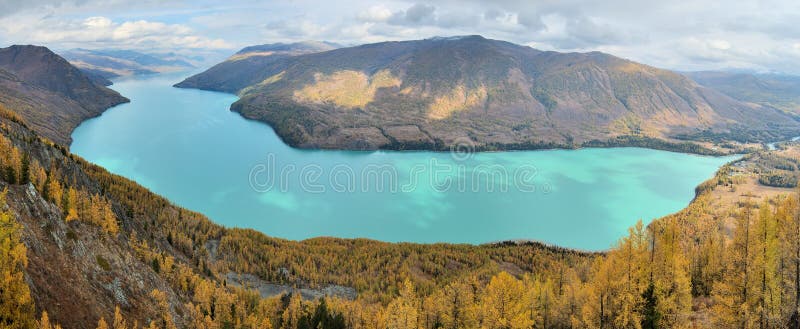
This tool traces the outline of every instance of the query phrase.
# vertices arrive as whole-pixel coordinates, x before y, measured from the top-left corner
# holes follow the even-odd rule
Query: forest
[[[78,327],[49,318],[55,305],[37,305],[26,281],[28,247],[22,237],[25,229],[16,219],[6,193],[22,193],[28,185],[48,203],[57,208],[65,224],[84,223],[97,228],[102,240],[126,246],[181,299],[176,304],[165,290],[154,289],[146,294],[158,315],[146,322],[130,319],[138,310],[121,306],[97,312],[96,328],[598,328],[779,328],[800,326],[800,202],[796,193],[762,200],[744,193],[730,209],[715,207],[709,191],[732,184],[726,167],[698,188],[696,198],[685,210],[644,225],[640,220],[612,249],[601,253],[589,253],[533,243],[503,243],[480,245],[385,243],[372,240],[324,238],[296,241],[273,238],[252,230],[223,228],[203,216],[174,205],[133,182],[91,164],[30,131],[14,113],[0,110],[0,188],[0,328],[43,328]],[[227,273],[252,274],[265,281],[310,288],[333,284],[354,288],[358,295],[352,299],[333,297],[306,300],[297,292],[267,297],[244,287],[227,284]],[[114,266],[98,258],[100,267]]]

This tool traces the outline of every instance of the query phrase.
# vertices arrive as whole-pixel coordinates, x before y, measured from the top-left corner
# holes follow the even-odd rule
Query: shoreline
[[[642,148],[687,154],[711,156],[724,156],[751,153],[778,143],[792,141],[790,137],[773,140],[748,142],[748,144],[731,140],[696,140],[677,138],[669,139],[637,135],[621,135],[610,137],[606,139],[593,139],[577,144],[566,144],[553,142],[531,141],[512,143],[491,143],[485,144],[473,142],[471,152],[537,151],[542,150],[577,150],[587,148],[605,148],[628,147]],[[361,148],[342,146],[328,147],[305,142],[292,140],[286,132],[282,133],[279,125],[272,121],[261,119],[246,114],[241,111],[247,104],[237,104],[241,98],[229,106],[229,111],[235,112],[246,119],[262,123],[268,125],[285,144],[293,148],[303,150],[375,151],[417,151],[448,152],[463,145],[443,142],[437,139],[432,142],[407,143],[399,142],[389,136],[383,135],[391,142],[377,147]],[[186,79],[172,85],[173,88],[198,90],[228,94],[239,97],[238,93],[190,85],[182,85]],[[724,151],[702,145],[703,142],[723,145]],[[748,146],[758,144],[762,148],[756,149]],[[733,147],[725,148],[725,143]],[[736,145],[730,143],[740,143]]]
[[[657,148],[638,145],[638,143],[653,141],[649,139],[643,139],[641,140],[634,140],[631,144],[611,143],[601,144],[598,142],[591,146],[575,147],[558,147],[531,149],[517,148],[505,149],[477,150],[477,152],[506,152],[523,151],[546,150],[577,150],[587,148],[624,148],[628,147],[649,149],[704,156],[719,156],[732,155],[732,153],[722,153],[710,154],[683,152],[673,149]],[[567,250],[572,252],[589,253],[605,253],[610,247],[603,249],[594,251],[568,247],[541,241],[522,239],[508,239],[482,243],[466,243],[466,245],[477,246],[486,246],[516,244],[526,244],[531,243],[540,245],[544,247]],[[355,240],[369,240],[383,243],[396,244],[435,245],[439,244],[454,245],[464,245],[464,243],[442,242],[432,242],[428,243],[422,242],[394,242],[364,238],[346,238],[319,236],[303,239],[294,240],[277,237],[260,232],[266,236],[273,238],[299,242],[321,238],[329,238],[338,239],[346,241]],[[698,188],[708,180],[702,182],[695,187],[695,194],[690,202],[674,213],[682,212],[689,207],[698,197]],[[370,151],[434,151],[427,149],[380,149]],[[714,178],[724,166],[736,161],[742,161],[738,159],[721,166],[710,179]],[[651,220],[654,222],[662,218],[675,214],[671,213]],[[233,226],[229,228],[247,229],[243,227],[239,227]],[[262,121],[253,120],[265,124],[270,125]],[[213,222],[218,225],[223,226],[217,222]],[[449,151],[447,148],[441,151]]]

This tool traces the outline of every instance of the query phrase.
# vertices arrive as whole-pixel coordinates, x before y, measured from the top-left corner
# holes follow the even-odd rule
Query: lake
[[[228,108],[237,99],[235,95],[170,87],[184,77],[186,73],[149,76],[116,80],[113,88],[132,101],[106,111],[102,116],[86,121],[74,131],[71,151],[118,174],[128,177],[177,204],[202,213],[221,225],[253,228],[268,235],[290,239],[303,239],[320,236],[362,237],[386,241],[476,243],[518,239],[536,240],[571,248],[601,250],[612,246],[639,218],[646,222],[684,208],[694,196],[694,188],[735,157],[708,157],[636,148],[625,148],[468,153],[469,144],[456,152],[390,151],[368,152],[294,149],[284,144],[268,125],[245,119]]]

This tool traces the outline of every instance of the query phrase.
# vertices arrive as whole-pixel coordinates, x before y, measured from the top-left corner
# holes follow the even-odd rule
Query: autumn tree
[[[40,319],[38,323],[38,328],[41,329],[50,329],[53,327],[52,326],[50,322],[48,313],[45,311],[43,311]]]
[[[751,228],[752,214],[752,204],[745,202],[743,208],[736,217],[737,221],[730,248],[726,250],[726,266],[722,280],[714,284],[712,295],[714,303],[713,310],[715,315],[714,320],[719,327],[730,327],[747,328],[753,326],[753,315],[755,311],[753,305],[753,275],[752,271],[754,242]]]
[[[46,188],[45,193],[46,198],[57,205],[61,208],[63,213],[65,214],[68,212],[64,208],[62,204],[63,196],[64,194],[62,186],[58,179],[53,175],[53,170],[47,177],[47,181],[45,184]]]
[[[533,321],[535,327],[540,327],[545,328],[552,327],[557,320],[555,315],[559,306],[558,298],[554,281],[550,278],[540,276],[534,277],[530,275],[526,275],[523,280],[525,288],[528,294],[529,311],[528,312],[530,321]]]
[[[752,292],[756,294],[755,308],[758,319],[758,328],[774,328],[780,326],[781,292],[781,284],[779,274],[778,228],[776,218],[773,213],[769,202],[765,200],[760,206],[758,218],[756,222],[754,235],[755,246],[752,266],[753,272],[752,279],[756,282],[752,285],[757,288]]]
[[[160,313],[162,325],[161,327],[165,329],[175,329],[177,328],[171,315],[169,303],[168,303],[166,294],[158,289],[154,289],[151,293],[151,297],[153,298],[154,302]]]
[[[60,324],[56,323],[50,321],[47,311],[43,311],[40,319],[37,324],[37,328],[40,329],[60,329],[62,328]]]
[[[296,328],[300,327],[304,320],[305,314],[302,298],[298,291],[291,294],[289,298],[289,303],[286,308],[282,314],[281,318],[282,322],[282,328]]]
[[[126,320],[123,317],[120,310],[119,305],[115,306],[114,317],[112,327],[114,329],[127,329],[128,327]]]
[[[78,191],[72,187],[68,188],[66,193],[63,194],[62,198],[62,208],[66,214],[65,221],[77,220],[79,218],[78,207],[78,201],[79,203],[78,195]]]
[[[47,174],[45,170],[38,161],[34,159],[31,164],[30,171],[30,179],[34,186],[40,194],[45,195],[45,199],[47,197],[45,194],[45,186],[47,179]]]
[[[778,223],[778,231],[781,262],[784,280],[782,280],[782,284],[784,291],[784,307],[785,311],[783,317],[790,327],[796,328],[800,327],[800,201],[800,192],[790,197],[786,198],[778,209],[776,216]]]
[[[388,328],[397,329],[413,329],[418,327],[418,319],[420,304],[413,285],[410,280],[405,279],[400,288],[399,296],[392,301],[386,308],[387,324]]]
[[[448,329],[471,328],[477,326],[477,307],[475,303],[476,298],[474,294],[475,289],[473,285],[467,282],[459,281],[447,285],[437,292],[435,302],[441,311],[441,323],[442,327]]]
[[[691,292],[691,280],[688,272],[689,262],[685,255],[685,251],[682,244],[675,218],[670,218],[653,225],[651,240],[651,257],[649,274],[650,278],[649,288],[651,291],[654,302],[656,318],[648,327],[655,328],[679,327],[687,324],[691,310],[692,297]]]
[[[492,278],[487,286],[481,301],[481,312],[483,316],[482,323],[483,328],[511,329],[520,328],[529,328],[533,323],[530,314],[529,301],[524,289],[523,283],[506,272],[501,272]]]
[[[5,210],[7,189],[0,193],[0,327],[9,328],[29,328],[33,326],[35,321],[34,304],[28,287],[24,277],[24,270],[27,265],[26,247],[21,241],[21,226],[13,217],[9,210]]]
[[[606,257],[597,258],[592,271],[594,278],[591,288],[594,296],[589,298],[594,306],[586,305],[590,308],[584,308],[584,315],[592,326],[597,326],[601,328],[613,327],[620,328],[641,328],[642,318],[643,295],[649,283],[649,256],[647,236],[641,221],[638,221],[635,227],[630,228],[628,236],[621,239],[616,248],[610,251]]]
[[[98,325],[97,325],[96,329],[109,329],[108,325],[104,318],[101,317],[98,321]]]

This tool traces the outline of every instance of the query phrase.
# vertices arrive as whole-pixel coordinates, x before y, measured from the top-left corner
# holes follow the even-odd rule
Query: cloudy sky
[[[303,40],[325,40],[350,45],[388,40],[401,40],[453,35],[478,34],[547,50],[570,51],[601,51],[660,67],[679,70],[739,69],[800,74],[800,0],[701,0],[687,1],[617,0],[508,0],[480,1],[474,0],[394,1],[340,0],[335,1],[175,0],[0,0],[0,45],[21,44],[42,44],[55,49],[82,48],[116,48],[158,51],[169,50],[200,53],[213,51],[228,54],[246,45]]]

